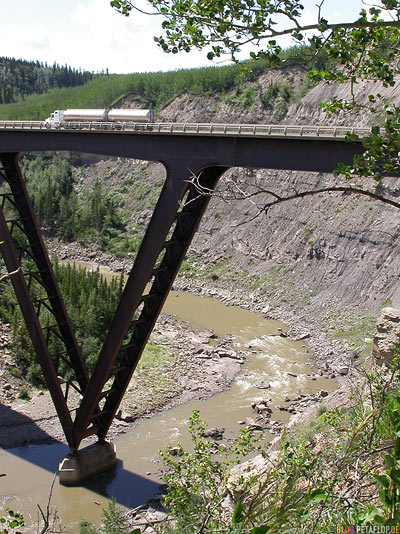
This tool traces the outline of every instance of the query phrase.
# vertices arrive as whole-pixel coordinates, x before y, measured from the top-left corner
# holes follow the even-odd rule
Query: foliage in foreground
[[[129,530],[125,513],[123,509],[117,505],[114,498],[109,504],[107,509],[103,509],[102,514],[102,519],[101,524],[98,528],[92,523],[82,520],[79,526],[79,534],[140,534],[140,529]]]
[[[396,525],[400,521],[400,374],[398,362],[391,373],[375,370],[367,373],[365,382],[354,387],[351,408],[323,411],[306,431],[296,429],[282,437],[279,452],[261,450],[259,440],[255,444],[249,434],[243,432],[237,440],[226,449],[216,449],[216,445],[204,437],[205,424],[200,421],[198,412],[194,412],[190,422],[190,432],[193,444],[193,452],[188,452],[179,447],[179,453],[169,447],[160,453],[166,469],[164,478],[167,484],[167,492],[164,498],[164,504],[170,513],[169,520],[157,528],[163,534],[209,533],[220,532],[228,534],[257,534],[278,532],[325,533],[334,525]],[[251,451],[258,451],[264,459],[262,470],[244,470],[232,477],[230,468]]]
[[[4,515],[0,516],[0,534],[10,534],[8,533],[20,534],[20,528],[24,526],[24,518],[22,514],[18,512],[16,512],[9,508],[5,508]]]
[[[167,483],[167,491],[162,502],[169,513],[165,521],[151,526],[160,534],[222,534],[325,533],[337,525],[398,525],[400,521],[400,368],[398,358],[391,372],[374,369],[366,374],[364,382],[354,388],[351,407],[344,409],[320,410],[319,416],[307,428],[295,429],[282,437],[279,451],[269,451],[261,446],[262,438],[255,439],[246,429],[227,446],[217,445],[205,437],[206,424],[200,420],[199,412],[195,411],[190,419],[189,429],[192,441],[192,452],[185,451],[180,445],[176,448],[168,447],[160,452],[166,471],[163,477]],[[126,513],[112,501],[104,511],[99,528],[85,520],[80,523],[79,534],[140,534],[140,528],[130,529]],[[4,529],[0,534],[11,532],[23,525],[22,516],[6,509],[7,516],[0,519]],[[259,453],[264,461],[255,469],[250,468],[238,470],[236,466],[251,453]]]

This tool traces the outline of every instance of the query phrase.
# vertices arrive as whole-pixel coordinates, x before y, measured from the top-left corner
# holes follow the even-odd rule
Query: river
[[[54,485],[51,506],[55,508],[69,532],[78,532],[77,522],[83,518],[99,523],[102,509],[113,496],[122,505],[129,507],[137,506],[157,493],[160,481],[160,465],[158,461],[158,450],[179,441],[184,445],[188,442],[187,426],[189,417],[194,409],[198,409],[203,420],[208,422],[210,427],[224,427],[226,438],[236,436],[241,427],[238,422],[254,415],[250,406],[251,402],[266,398],[271,399],[271,407],[281,404],[288,395],[316,393],[321,390],[332,390],[336,388],[336,381],[314,375],[308,351],[302,343],[279,336],[279,329],[285,329],[283,323],[264,319],[262,315],[236,307],[226,306],[216,299],[199,297],[185,292],[171,292],[162,311],[189,322],[193,329],[211,329],[219,336],[233,335],[233,344],[246,350],[246,361],[229,390],[220,393],[204,401],[192,401],[154,416],[135,425],[132,430],[114,439],[117,450],[118,463],[116,468],[87,482],[84,487],[70,488],[59,485],[57,479]],[[6,477],[0,477],[0,499],[2,508],[8,506],[24,513],[26,524],[35,526],[37,522],[37,504],[46,507],[51,484],[59,462],[68,451],[66,446],[59,443],[26,446],[0,451],[0,473],[7,473]],[[272,420],[286,421],[288,413],[273,409]],[[267,382],[271,385],[268,390],[256,388],[262,382]],[[113,275],[103,269],[103,274]]]

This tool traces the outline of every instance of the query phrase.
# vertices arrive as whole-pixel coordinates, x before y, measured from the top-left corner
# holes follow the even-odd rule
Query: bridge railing
[[[243,124],[195,123],[175,123],[171,122],[147,123],[119,122],[65,122],[58,128],[51,128],[42,121],[0,121],[0,130],[47,130],[52,132],[65,131],[85,132],[90,131],[98,131],[121,133],[173,134],[182,135],[186,134],[195,135],[239,136],[272,137],[343,139],[349,133],[362,138],[370,134],[369,128],[339,126],[309,125]]]

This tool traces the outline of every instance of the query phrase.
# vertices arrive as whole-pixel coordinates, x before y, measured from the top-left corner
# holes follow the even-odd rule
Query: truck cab
[[[60,124],[63,120],[64,111],[62,110],[55,110],[55,111],[51,113],[49,117],[44,121],[45,123],[45,127],[48,128],[53,128],[58,129],[60,128]]]

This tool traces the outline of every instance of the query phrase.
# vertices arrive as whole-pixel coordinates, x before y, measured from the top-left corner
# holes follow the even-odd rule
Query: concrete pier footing
[[[113,467],[116,462],[116,450],[113,443],[105,441],[105,442],[93,444],[78,451],[75,455],[69,454],[59,463],[59,480],[62,485],[77,485],[86,480]]]

